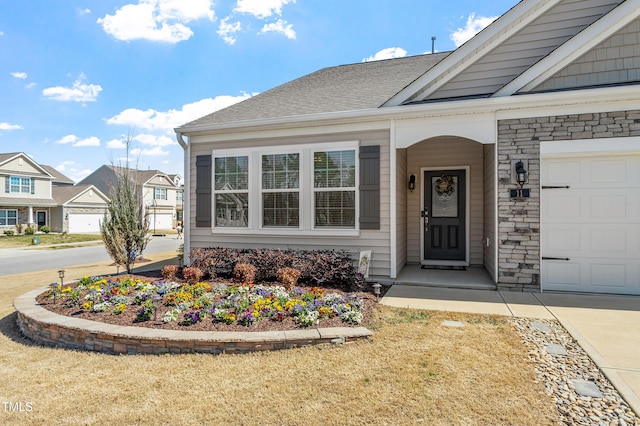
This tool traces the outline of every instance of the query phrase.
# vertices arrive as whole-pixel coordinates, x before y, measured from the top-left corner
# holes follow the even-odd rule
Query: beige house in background
[[[178,175],[170,176],[158,170],[141,170],[129,169],[134,184],[143,196],[143,204],[145,212],[149,215],[150,230],[168,230],[175,228],[177,219],[177,197],[176,193],[180,179]],[[108,195],[116,182],[118,167],[109,165],[103,165],[78,183],[78,185],[93,185],[103,193]]]
[[[30,225],[38,230],[43,226],[49,226],[53,232],[83,233],[99,233],[99,225],[109,201],[105,195],[92,185],[74,185],[73,181],[50,166],[39,164],[24,153],[0,153],[0,181],[3,185],[3,189],[0,193],[0,230],[13,229],[19,224],[25,226]]]
[[[185,254],[192,248],[219,246],[242,248],[346,249],[357,259],[359,251],[372,250],[370,275],[375,279],[404,283],[408,271],[428,274],[432,268],[481,269],[500,289],[640,294],[640,19],[640,3],[636,0],[583,1],[569,0],[514,0],[515,6],[458,49],[449,52],[338,66],[317,71],[174,129],[185,152]]]

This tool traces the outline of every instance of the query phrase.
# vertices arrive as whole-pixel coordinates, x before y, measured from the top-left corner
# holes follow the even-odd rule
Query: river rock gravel
[[[554,398],[563,425],[640,426],[640,419],[633,411],[577,342],[557,321],[521,318],[512,317],[511,320],[527,348],[530,359],[534,362],[538,377],[545,385],[546,389]],[[584,396],[577,392],[584,391],[585,386],[603,397]],[[566,355],[562,349],[566,350]]]

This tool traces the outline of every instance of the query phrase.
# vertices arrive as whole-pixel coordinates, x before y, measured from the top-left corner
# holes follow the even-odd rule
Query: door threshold
[[[463,265],[423,265],[422,264],[421,269],[436,270],[447,270],[466,271],[467,267]]]

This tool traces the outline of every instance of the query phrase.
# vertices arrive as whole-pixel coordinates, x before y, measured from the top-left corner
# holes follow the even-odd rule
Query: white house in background
[[[157,170],[142,170],[130,169],[129,172],[134,184],[143,196],[143,205],[150,221],[150,230],[169,230],[175,227],[177,218],[176,205],[176,192],[178,188],[176,184],[176,178]],[[108,196],[115,184],[119,167],[108,165],[103,165],[77,184],[88,184],[93,185]]]
[[[356,258],[359,251],[373,250],[369,272],[374,278],[402,282],[407,271],[429,274],[427,268],[482,267],[500,289],[640,294],[640,0],[514,0],[515,6],[458,49],[450,52],[331,67],[307,75],[174,129],[185,153],[185,253],[194,248],[217,246],[244,248],[346,249]]]
[[[39,230],[43,226],[49,226],[53,232],[83,233],[99,233],[99,225],[109,201],[105,195],[92,185],[75,186],[72,180],[50,166],[39,164],[24,153],[2,153],[0,157],[0,181],[3,185],[3,189],[0,193],[0,230],[13,229],[19,224],[25,226],[30,225]]]

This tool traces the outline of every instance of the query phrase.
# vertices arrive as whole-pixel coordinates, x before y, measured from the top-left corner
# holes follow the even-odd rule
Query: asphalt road
[[[111,260],[103,245],[51,250],[39,246],[16,249],[0,249],[0,276],[58,268],[63,268],[76,265]],[[147,255],[177,250],[184,240],[178,240],[175,235],[169,235],[162,237],[152,237],[142,255]]]

